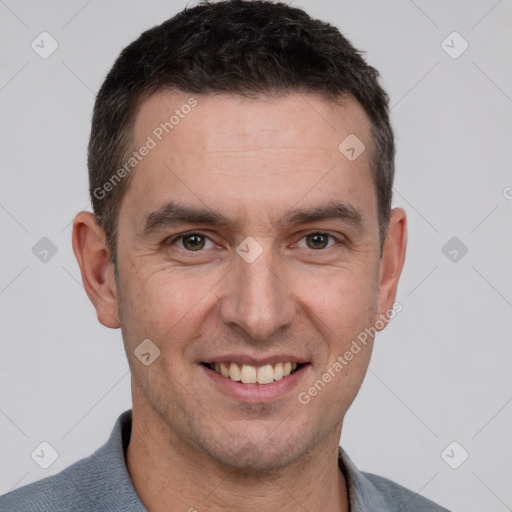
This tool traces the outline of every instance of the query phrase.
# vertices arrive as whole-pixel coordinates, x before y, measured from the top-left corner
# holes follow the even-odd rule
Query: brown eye
[[[313,249],[325,249],[328,244],[329,238],[333,238],[332,236],[325,233],[310,233],[304,237],[307,241],[308,248]]]
[[[195,251],[203,249],[205,244],[205,237],[199,234],[189,234],[191,235],[186,235],[179,238],[183,241],[183,247],[188,250]]]
[[[210,249],[215,249],[215,243],[206,235],[201,232],[190,231],[188,232],[184,232],[176,236],[168,238],[162,243],[166,250],[177,250],[184,254],[195,252],[204,252]]]

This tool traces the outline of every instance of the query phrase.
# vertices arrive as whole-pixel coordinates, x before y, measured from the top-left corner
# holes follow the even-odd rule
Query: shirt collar
[[[345,478],[350,506],[350,512],[371,512],[377,510],[380,512],[392,512],[384,500],[381,494],[362,472],[358,470],[354,464],[343,449],[339,445],[338,450],[338,460],[339,466]]]
[[[378,491],[363,473],[359,471],[340,445],[338,449],[338,459],[339,467],[345,478],[350,506],[350,512],[369,512],[377,510],[381,512],[390,512],[389,508]],[[119,474],[123,489],[132,504],[138,503],[140,511],[146,510],[138,498],[126,466],[126,451],[130,440],[132,423],[132,410],[127,410],[118,418],[109,441],[105,446],[105,455],[113,460],[110,470]]]

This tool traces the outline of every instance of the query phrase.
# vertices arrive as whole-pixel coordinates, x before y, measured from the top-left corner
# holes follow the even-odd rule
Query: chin
[[[237,454],[232,455],[226,453],[218,454],[217,461],[238,471],[255,474],[267,474],[270,472],[278,471],[288,466],[294,459],[290,457],[290,453],[284,453],[266,449],[262,451],[256,446],[251,443],[245,443]]]
[[[291,439],[288,434],[287,438],[271,437],[271,433],[265,437],[257,436],[251,440],[250,435],[245,433],[237,438],[233,435],[221,442],[213,443],[202,448],[214,459],[222,464],[240,471],[256,474],[278,471],[288,466],[297,460],[303,453],[308,451],[308,447],[302,442],[298,439]]]

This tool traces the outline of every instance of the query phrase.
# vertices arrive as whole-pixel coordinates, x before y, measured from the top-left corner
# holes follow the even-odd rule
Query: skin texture
[[[133,428],[126,462],[136,490],[149,511],[205,509],[211,511],[304,510],[349,511],[346,483],[338,467],[337,453],[344,415],[357,394],[370,362],[372,340],[307,404],[299,403],[298,394],[309,389],[349,348],[358,335],[392,309],[405,256],[406,218],[403,209],[393,209],[383,253],[380,258],[376,194],[369,166],[371,140],[368,120],[361,106],[349,95],[338,105],[312,95],[291,94],[252,100],[227,95],[195,96],[198,105],[136,166],[131,184],[121,206],[118,237],[119,282],[115,280],[103,233],[89,212],[79,212],[73,223],[73,245],[87,293],[103,326],[121,329],[132,374]],[[226,394],[207,375],[200,363],[232,352],[260,358],[290,353],[309,363],[295,386],[280,398],[264,403],[248,403]],[[239,224],[235,228],[192,223],[164,227],[145,236],[141,233],[145,217],[170,200],[219,212]],[[162,91],[145,100],[135,120],[133,147],[138,149],[157,126],[190,99],[183,93]],[[333,201],[342,202],[361,212],[360,224],[334,218],[296,225],[276,223],[289,209],[315,207]],[[367,149],[352,163],[337,148],[350,133],[365,143]],[[147,367],[133,353],[144,339],[151,339],[161,354]],[[249,264],[235,250],[249,236],[262,247],[262,253]],[[197,251],[189,239],[169,239],[187,230],[204,236]],[[319,242],[307,234],[317,231],[332,236]]]

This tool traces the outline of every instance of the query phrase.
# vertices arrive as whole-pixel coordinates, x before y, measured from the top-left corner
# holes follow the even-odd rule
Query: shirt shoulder
[[[79,461],[57,474],[29,484],[0,497],[0,511],[19,512],[73,511],[86,510],[82,508],[93,499],[100,492],[108,489],[108,482],[98,482],[95,476],[95,457],[93,456]]]
[[[125,464],[123,444],[129,439],[131,426],[131,411],[126,411],[118,419],[108,441],[88,457],[80,460],[57,474],[35,482],[0,496],[0,511],[4,512],[89,512],[94,509],[104,512],[124,511],[129,512],[142,512],[146,511],[132,484]]]
[[[384,477],[370,473],[362,473],[381,496],[388,506],[390,510],[404,512],[449,512],[447,509],[395,482]]]
[[[387,478],[371,473],[360,471],[340,445],[339,450],[339,466],[347,482],[348,493],[352,512],[451,512],[426,498]]]

